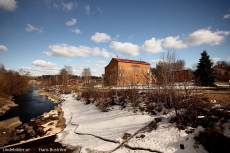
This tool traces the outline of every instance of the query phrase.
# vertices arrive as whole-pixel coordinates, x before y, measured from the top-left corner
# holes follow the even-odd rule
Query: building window
[[[120,67],[120,70],[125,70],[125,67]]]
[[[227,71],[224,73],[227,77],[228,76],[228,72]]]

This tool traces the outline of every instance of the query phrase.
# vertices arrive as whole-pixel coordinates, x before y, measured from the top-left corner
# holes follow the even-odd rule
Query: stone
[[[26,132],[30,134],[30,136],[35,136],[36,134],[36,132],[32,129],[30,129]]]
[[[156,123],[163,121],[162,120],[162,118],[160,117],[158,118],[153,119],[157,122]]]
[[[148,125],[148,132],[151,132],[154,128],[156,131],[157,127],[157,123],[153,121]]]
[[[36,130],[39,132],[43,134],[45,133],[42,127],[40,127]]]
[[[24,139],[25,138],[25,134],[23,134],[19,135],[19,137],[20,139]]]
[[[167,109],[165,109],[163,114],[165,115],[169,113],[169,110]]]
[[[188,134],[190,134],[194,132],[196,130],[194,129],[187,129],[185,132]]]
[[[184,144],[180,144],[180,149],[185,149]]]
[[[35,119],[37,118],[33,118],[29,120],[32,122],[37,120]]]
[[[40,118],[39,120],[38,118],[36,121],[37,124],[41,122]]]
[[[54,124],[55,123],[51,122],[47,125],[50,126]]]
[[[129,138],[130,136],[131,138],[131,134],[129,133],[125,133],[123,137],[121,138],[125,140]]]

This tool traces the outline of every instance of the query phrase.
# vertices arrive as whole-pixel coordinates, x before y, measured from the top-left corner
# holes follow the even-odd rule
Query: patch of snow
[[[230,85],[225,85],[227,84],[223,85],[225,84],[216,84],[216,86],[221,87],[229,87]]]
[[[212,107],[210,107],[214,109],[215,108],[220,108],[222,106],[220,104],[216,104]]]
[[[92,150],[105,151],[109,151],[114,149],[120,145],[124,141],[122,138],[124,133],[128,133],[133,134],[154,120],[155,117],[164,117],[165,119],[161,122],[158,123],[159,125],[157,129],[150,132],[144,132],[138,133],[138,135],[143,134],[146,136],[144,138],[140,138],[135,136],[126,142],[126,144],[135,147],[143,148],[147,149],[158,150],[166,153],[179,152],[177,153],[184,152],[188,153],[197,152],[207,152],[200,145],[199,148],[194,148],[194,135],[203,129],[201,127],[197,128],[194,133],[190,134],[185,133],[183,130],[179,131],[175,126],[175,124],[168,123],[168,118],[172,115],[171,112],[166,115],[157,115],[155,116],[135,114],[124,110],[120,110],[119,107],[114,106],[112,110],[108,112],[102,112],[95,106],[93,104],[85,105],[84,101],[80,101],[76,100],[72,95],[66,95],[65,97],[66,101],[62,103],[62,109],[64,112],[64,117],[66,120],[66,128],[61,132],[57,136],[56,141],[61,143],[66,146],[72,149],[82,147],[81,151],[82,153],[87,152],[88,149]],[[115,151],[116,153],[137,152],[149,152],[142,150],[131,150],[124,146],[123,146]],[[181,150],[179,145],[184,143],[185,149]],[[107,140],[113,140],[111,141],[105,141]]]
[[[229,122],[224,124],[223,125],[224,129],[224,133],[223,133],[225,136],[230,137],[230,123]]]

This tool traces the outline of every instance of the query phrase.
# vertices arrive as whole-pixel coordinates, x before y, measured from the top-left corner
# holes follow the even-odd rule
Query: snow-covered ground
[[[146,153],[154,150],[166,153],[185,153],[206,152],[201,145],[195,145],[193,137],[199,132],[203,130],[200,126],[192,134],[188,134],[183,130],[178,130],[175,126],[175,124],[168,123],[168,119],[170,116],[170,114],[164,115],[157,115],[153,116],[140,114],[121,110],[117,107],[108,112],[102,112],[95,106],[93,104],[85,105],[83,101],[79,101],[75,99],[72,95],[66,95],[66,101],[62,103],[62,109],[64,112],[64,116],[66,120],[66,128],[62,132],[58,134],[56,141],[62,143],[63,145],[73,149],[81,148],[82,153],[88,152],[90,150],[105,151],[109,151],[113,150],[114,152],[119,153],[135,152]],[[139,133],[135,133],[155,119],[157,117],[164,117],[163,121],[158,123],[158,129],[150,131],[140,131]],[[121,146],[118,146],[126,140],[121,139],[125,133],[137,134]],[[184,149],[180,149],[180,144],[184,144]],[[137,148],[134,150],[132,149]]]

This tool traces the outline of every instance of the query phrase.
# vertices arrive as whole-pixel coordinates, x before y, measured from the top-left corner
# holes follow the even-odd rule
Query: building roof
[[[230,67],[226,66],[217,66],[213,67],[216,68],[224,70],[230,71]]]
[[[126,59],[114,58],[112,58],[119,62],[130,63],[139,64],[150,65],[150,64],[144,61],[130,60]]]

